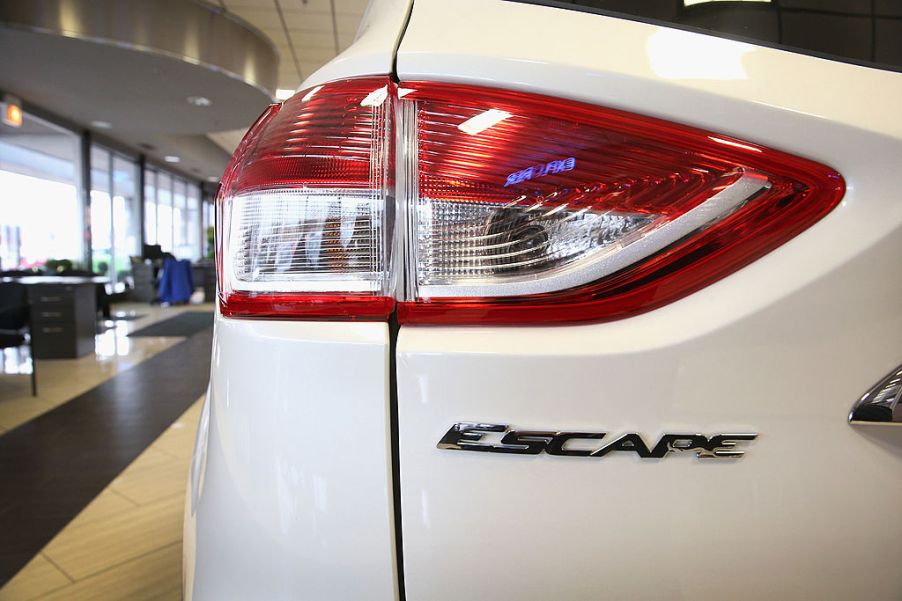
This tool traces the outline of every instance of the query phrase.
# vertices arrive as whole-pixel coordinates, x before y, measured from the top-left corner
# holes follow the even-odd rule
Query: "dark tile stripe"
[[[212,328],[203,331],[117,375],[70,401],[0,436],[0,587],[9,580],[132,461],[144,450],[205,391],[209,375]]]

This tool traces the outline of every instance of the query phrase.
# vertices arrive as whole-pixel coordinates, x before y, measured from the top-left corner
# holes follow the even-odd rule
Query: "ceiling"
[[[307,77],[350,45],[369,0],[145,0],[119,4],[117,0],[14,0],[0,12],[0,46],[0,90],[25,100],[25,108],[92,131],[96,140],[108,141],[144,154],[161,165],[167,156],[180,156],[180,162],[170,167],[199,179],[218,179],[244,131],[270,101],[275,90],[295,90]],[[249,64],[244,53],[253,51],[258,58],[269,52],[269,64],[255,63],[260,70],[242,74],[240,65]],[[224,64],[172,51],[166,44],[174,48],[207,49]],[[144,49],[131,40],[152,38],[161,44]],[[201,96],[213,102],[207,107],[194,106],[186,99]],[[69,31],[72,19],[62,18],[75,13],[78,31]],[[257,30],[249,32],[242,22]]]
[[[267,36],[277,47],[280,57],[278,76],[278,88],[296,90],[303,80],[351,44],[369,0],[208,0],[251,24]]]
[[[0,36],[0,55],[8,58],[0,64],[0,90],[14,94],[25,101],[27,111],[34,107],[93,131],[97,140],[106,138],[144,154],[162,165],[166,156],[178,156],[180,161],[174,168],[199,179],[219,177],[224,169],[229,152],[206,137],[208,132],[247,127],[270,101],[267,93],[231,77],[165,56],[51,34],[5,28]],[[212,99],[212,107],[193,107],[186,98],[197,95]],[[99,129],[91,124],[99,121],[108,124],[109,128]]]
[[[274,43],[279,54],[278,90],[296,90],[306,78],[351,44],[369,0],[208,0],[226,11],[240,18],[259,30]],[[243,136],[245,128],[209,133],[208,137],[228,153],[233,152]]]

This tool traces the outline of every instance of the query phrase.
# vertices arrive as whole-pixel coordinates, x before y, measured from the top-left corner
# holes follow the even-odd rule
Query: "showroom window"
[[[157,244],[157,232],[156,228],[157,222],[157,203],[156,199],[157,181],[157,171],[146,169],[144,173],[144,202],[145,218],[144,222],[145,230],[145,244]]]
[[[215,227],[215,196],[205,190],[204,193],[202,208],[202,218],[203,216],[202,233],[203,257],[213,260],[215,252],[215,241],[214,237]]]
[[[201,223],[199,191],[197,183],[163,170],[149,167],[145,171],[145,239],[147,244],[159,244],[163,252],[169,252],[177,258],[195,260],[199,258],[202,251],[200,237]]]
[[[185,250],[185,258],[196,260],[201,257],[201,231],[202,225],[200,211],[200,187],[193,182],[188,182],[187,187],[186,239]]]
[[[174,179],[173,202],[173,254],[180,258],[184,257],[187,240],[187,186],[185,181],[180,179]]]
[[[12,270],[62,266],[81,266],[84,260],[83,227],[84,221],[79,189],[81,170],[80,151],[80,139],[77,134],[51,124],[25,112],[21,128],[0,125],[0,270]]]
[[[172,221],[172,188],[173,180],[172,176],[166,173],[160,172],[157,176],[157,239],[156,243],[160,245],[163,251],[171,253],[173,250]]]
[[[140,255],[140,202],[137,183],[137,166],[134,160],[97,145],[92,145],[90,157],[91,163],[91,206],[92,270],[96,273],[108,277],[115,286],[124,283],[131,279],[131,257]]]

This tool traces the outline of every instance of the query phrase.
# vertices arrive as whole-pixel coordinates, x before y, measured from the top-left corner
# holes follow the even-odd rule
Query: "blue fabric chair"
[[[170,258],[165,261],[161,278],[159,293],[161,303],[188,303],[194,290],[190,260],[178,260]]]

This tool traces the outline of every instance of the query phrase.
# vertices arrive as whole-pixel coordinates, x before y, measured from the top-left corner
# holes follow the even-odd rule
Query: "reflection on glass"
[[[104,320],[98,334],[95,337],[95,356],[100,360],[120,356],[127,356],[132,350],[132,339],[128,338],[129,328],[128,323],[123,321]]]
[[[480,133],[506,119],[511,118],[511,113],[502,110],[494,109],[489,109],[470,118],[458,125],[458,129],[470,135],[475,135]]]
[[[382,105],[388,96],[388,89],[386,85],[370,92],[360,103],[360,106],[365,107],[377,107]],[[303,100],[308,98],[306,95]]]
[[[33,364],[30,357],[30,348],[26,346],[0,349],[0,373],[13,375],[32,374]]]

